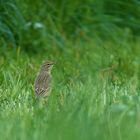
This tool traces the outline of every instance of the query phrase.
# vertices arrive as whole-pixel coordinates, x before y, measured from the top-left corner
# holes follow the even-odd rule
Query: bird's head
[[[52,68],[54,64],[54,62],[52,61],[47,61],[44,63],[43,64],[41,69],[48,72],[51,72]]]

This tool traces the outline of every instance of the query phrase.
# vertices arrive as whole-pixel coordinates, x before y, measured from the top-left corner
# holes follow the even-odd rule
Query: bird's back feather
[[[37,78],[35,82],[35,92],[37,97],[41,97],[42,95],[42,97],[49,96],[51,87],[51,75],[49,73],[45,72],[41,72],[37,77]]]

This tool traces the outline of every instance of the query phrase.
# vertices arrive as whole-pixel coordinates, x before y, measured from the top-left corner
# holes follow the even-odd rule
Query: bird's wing
[[[48,90],[49,92],[50,87],[51,79],[49,74],[46,74],[42,73],[44,74],[39,74],[39,75],[36,80],[35,83],[35,91],[37,96],[45,96],[43,95],[47,94]]]

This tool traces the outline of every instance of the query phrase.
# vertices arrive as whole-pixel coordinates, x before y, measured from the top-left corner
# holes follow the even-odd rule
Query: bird
[[[38,74],[36,79],[35,82],[34,86],[35,90],[35,94],[36,98],[45,98],[50,96],[52,83],[52,76],[51,74],[52,68],[54,64],[54,63],[53,61],[49,61],[47,60],[41,67],[39,74]]]

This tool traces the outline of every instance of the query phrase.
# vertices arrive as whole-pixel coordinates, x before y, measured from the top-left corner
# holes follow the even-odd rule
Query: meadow
[[[138,0],[128,2],[119,0],[115,2],[107,0],[86,0],[76,1],[70,0],[52,1],[41,0],[40,2],[31,0],[27,1],[19,0],[14,1],[9,0],[5,1],[1,0],[0,3],[0,90],[0,139],[5,140],[26,140],[46,140],[113,140],[140,140],[140,135],[139,131],[140,127],[140,43],[139,39],[140,21],[140,12],[139,8],[140,4]],[[52,71],[53,79],[53,86],[51,96],[46,104],[38,103],[35,98],[34,91],[34,81],[41,65],[46,60],[52,60],[56,62]]]

